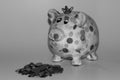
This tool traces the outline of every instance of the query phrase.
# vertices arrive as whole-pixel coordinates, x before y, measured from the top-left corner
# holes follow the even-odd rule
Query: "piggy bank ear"
[[[77,24],[81,26],[84,25],[85,21],[86,23],[86,14],[83,12],[78,12],[77,16],[78,14],[77,20]]]
[[[57,17],[60,13],[55,9],[50,9],[48,12],[48,22],[49,24],[54,23]]]

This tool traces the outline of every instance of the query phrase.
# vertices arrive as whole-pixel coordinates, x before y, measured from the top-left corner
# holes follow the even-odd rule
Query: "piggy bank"
[[[81,11],[73,11],[73,7],[69,8],[66,5],[65,8],[62,8],[62,13],[59,12],[55,9],[50,9],[48,12],[48,23],[50,27],[49,26],[48,37],[48,45],[49,49],[53,55],[53,59],[52,57],[53,62],[60,62],[66,59],[70,60],[72,65],[75,66],[83,65],[82,64],[82,60],[84,59],[92,61],[94,61],[98,59],[96,52],[98,48],[99,42],[99,35],[98,28],[95,21],[87,14]]]

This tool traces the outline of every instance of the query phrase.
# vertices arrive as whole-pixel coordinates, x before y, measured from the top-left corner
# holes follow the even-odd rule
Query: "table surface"
[[[17,55],[15,54],[6,55],[2,55],[2,57],[0,57],[0,79],[3,80],[34,80],[118,80],[120,78],[119,73],[120,75],[120,62],[119,55],[116,56],[110,53],[110,55],[104,55],[104,57],[101,55],[99,55],[99,60],[97,61],[92,62],[84,60],[83,63],[83,65],[78,67],[71,66],[71,62],[67,60],[64,61],[60,63],[53,63],[50,61],[52,56],[50,52],[48,52],[47,55],[38,54],[34,54],[30,53],[26,55],[26,54]],[[31,62],[35,62],[34,63],[40,62],[52,64],[57,64],[61,65],[64,69],[63,73],[61,74],[56,74],[51,77],[41,78],[35,78],[37,77],[29,78],[29,77],[18,74],[15,71],[16,69],[21,68],[25,65]],[[100,52],[100,49],[97,51]],[[45,53],[44,51],[41,53]],[[26,50],[25,50],[26,52],[28,51]]]

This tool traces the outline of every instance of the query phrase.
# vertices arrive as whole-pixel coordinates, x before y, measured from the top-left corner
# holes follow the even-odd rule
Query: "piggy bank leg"
[[[98,59],[98,55],[97,57],[96,52],[92,52],[92,53],[87,55],[87,59],[91,61],[96,61]]]
[[[61,62],[63,60],[60,56],[56,55],[54,55],[52,59],[53,62]]]
[[[82,65],[82,63],[80,57],[81,56],[73,56],[72,65],[74,66],[78,66]]]

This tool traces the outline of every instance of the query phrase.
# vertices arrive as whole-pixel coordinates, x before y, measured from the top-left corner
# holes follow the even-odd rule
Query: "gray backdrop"
[[[22,67],[30,62],[38,62],[49,63],[54,64],[50,61],[52,56],[52,55],[48,49],[47,44],[47,35],[49,27],[47,23],[47,11],[52,8],[54,8],[60,11],[63,6],[68,5],[69,7],[74,6],[74,10],[78,10],[83,11],[90,15],[90,16],[94,18],[98,26],[100,34],[100,45],[97,52],[100,59],[96,62],[88,63],[80,67],[72,67],[69,61],[65,61],[61,63],[60,63],[62,67],[66,70],[64,70],[63,74],[53,75],[53,77],[48,77],[43,80],[118,80],[120,79],[120,48],[120,31],[119,33],[120,27],[120,1],[118,0],[0,0],[0,80],[36,80],[42,80],[41,78],[27,78],[29,77],[19,75],[14,72],[16,69]]]

